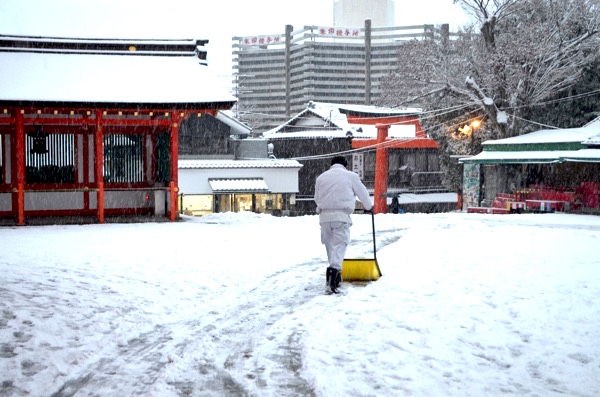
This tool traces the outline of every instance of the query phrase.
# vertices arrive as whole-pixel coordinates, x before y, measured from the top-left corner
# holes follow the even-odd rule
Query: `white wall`
[[[144,208],[146,206],[153,205],[154,194],[153,191],[104,191],[104,209],[122,208],[125,209],[140,208]],[[150,195],[150,200],[146,200],[146,194]]]
[[[12,209],[12,193],[0,193],[0,211],[11,211]]]
[[[84,196],[83,192],[25,192],[25,211],[48,210],[61,210],[84,209]]]

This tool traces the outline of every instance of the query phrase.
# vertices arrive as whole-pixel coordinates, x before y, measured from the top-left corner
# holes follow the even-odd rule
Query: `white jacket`
[[[359,178],[358,174],[348,170],[342,164],[333,164],[329,170],[323,173],[316,179],[315,192],[315,200],[317,207],[317,213],[321,214],[324,212],[340,212],[349,215],[355,210],[356,196],[361,201],[366,210],[372,209],[373,203],[366,188]]]

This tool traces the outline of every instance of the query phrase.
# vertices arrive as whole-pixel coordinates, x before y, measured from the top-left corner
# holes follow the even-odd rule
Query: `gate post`
[[[24,109],[16,109],[16,153],[17,185],[17,225],[25,225],[24,208],[24,186],[26,181],[25,170],[25,143],[24,120]]]
[[[95,162],[95,180],[97,187],[97,215],[99,223],[104,223],[104,194],[103,171],[103,124],[102,111],[97,109],[96,114],[95,150],[94,158]]]
[[[374,198],[374,213],[387,213],[387,198],[382,195],[386,193],[388,185],[388,151],[384,144],[388,135],[389,125],[385,124],[376,124],[377,132],[377,145],[376,150],[375,173]]]
[[[170,155],[171,160],[170,163],[170,219],[173,223],[177,218],[177,213],[178,207],[177,203],[178,187],[178,144],[179,116],[176,111],[173,111],[171,118],[170,149]]]

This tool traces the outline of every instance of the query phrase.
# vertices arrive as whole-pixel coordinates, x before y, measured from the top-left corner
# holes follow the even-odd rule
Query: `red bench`
[[[468,207],[467,210],[468,213],[480,213],[499,214],[508,214],[509,210],[505,208],[487,207]]]

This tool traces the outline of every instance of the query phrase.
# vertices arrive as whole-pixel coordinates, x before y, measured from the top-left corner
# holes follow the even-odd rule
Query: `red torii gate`
[[[435,140],[428,138],[426,133],[422,130],[418,117],[411,115],[384,116],[386,115],[377,116],[372,113],[347,112],[347,121],[352,124],[376,125],[377,131],[377,137],[375,140],[371,139],[354,139],[352,142],[353,149],[368,148],[376,147],[375,175],[374,196],[374,213],[387,213],[387,201],[384,195],[387,191],[388,185],[388,149],[438,149],[440,146]],[[407,138],[395,139],[388,138],[388,132],[391,125],[414,125],[416,133],[414,138]]]

